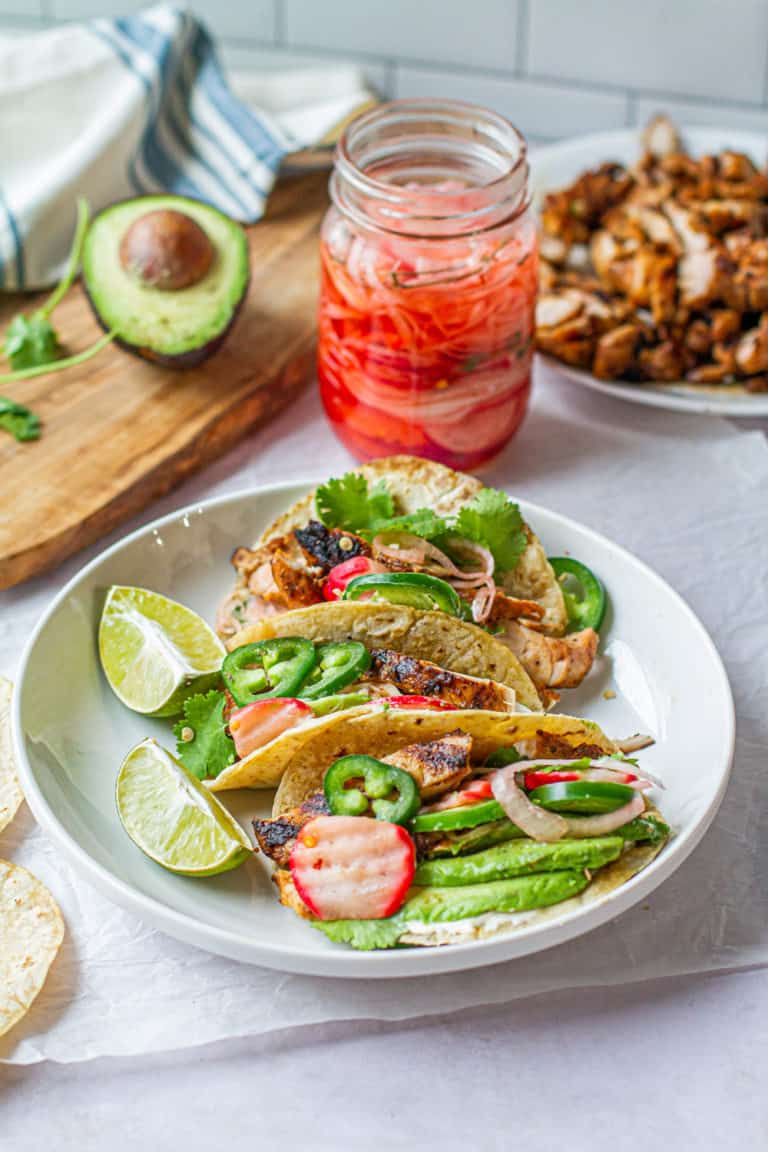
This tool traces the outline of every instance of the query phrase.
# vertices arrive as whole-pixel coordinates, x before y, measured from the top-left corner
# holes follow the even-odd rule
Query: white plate
[[[596,391],[644,405],[684,412],[746,418],[768,417],[768,393],[750,395],[738,387],[716,387],[694,386],[684,381],[667,384],[640,384],[623,381],[601,381],[590,373],[567,365],[552,357],[539,354],[543,362],[573,381]],[[539,205],[545,192],[566,186],[584,171],[607,161],[617,161],[630,166],[640,155],[640,128],[590,135],[532,151],[531,161],[534,202]],[[714,128],[691,127],[681,129],[686,145],[694,156],[730,149],[747,153],[760,167],[765,164],[768,149],[765,136],[755,133]]]
[[[618,737],[640,730],[654,734],[658,744],[642,756],[646,766],[668,783],[660,807],[679,832],[651,866],[599,903],[492,940],[443,948],[361,953],[333,944],[277,903],[265,861],[257,857],[235,872],[204,880],[174,876],[148,860],[125,835],[117,817],[113,796],[116,772],[127,750],[148,734],[173,747],[169,721],[143,719],[124,708],[108,688],[99,668],[96,637],[104,590],[112,583],[143,585],[180,600],[211,620],[218,599],[232,583],[228,558],[235,546],[254,540],[266,522],[307,489],[303,483],[225,497],[172,514],[127,537],[85,567],[56,598],[32,635],[22,660],[14,709],[14,736],[23,788],[36,818],[79,872],[117,902],[169,933],[208,950],[282,970],[332,976],[377,977],[429,974],[484,965],[544,949],[594,928],[645,897],[680,865],[708,828],[724,792],[731,762],[734,730],[733,705],[726,675],[712,641],[686,604],[658,576],[622,549],[578,524],[531,504],[520,505],[551,555],[578,555],[605,579],[612,605],[603,634],[604,655],[581,688],[566,695],[567,710],[592,717]],[[269,810],[271,794],[242,791],[222,796],[242,823]],[[618,693],[613,700],[602,695],[609,687]]]

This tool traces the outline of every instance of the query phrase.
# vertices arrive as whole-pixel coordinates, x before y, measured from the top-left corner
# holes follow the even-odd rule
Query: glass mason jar
[[[332,202],[322,226],[318,364],[322,401],[336,434],[359,459],[402,452],[433,458],[454,467],[472,469],[495,456],[516,432],[528,408],[537,277],[536,231],[531,212],[525,139],[505,118],[479,107],[447,101],[407,100],[378,106],[350,123],[338,144],[330,187]]]

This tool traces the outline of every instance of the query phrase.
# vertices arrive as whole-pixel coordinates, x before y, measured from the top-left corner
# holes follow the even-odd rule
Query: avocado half
[[[147,359],[172,367],[190,367],[202,362],[222,345],[246,296],[249,279],[249,253],[246,233],[240,225],[207,204],[183,197],[166,195],[142,197],[119,202],[99,212],[89,228],[83,248],[82,268],[85,291],[99,324],[107,331],[115,331],[118,345]]]

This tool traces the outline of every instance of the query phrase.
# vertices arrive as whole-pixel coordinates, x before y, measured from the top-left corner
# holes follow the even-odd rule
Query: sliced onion
[[[510,820],[529,837],[540,842],[558,841],[568,833],[569,822],[558,814],[533,804],[519,787],[516,780],[516,774],[519,769],[519,764],[512,764],[493,773],[490,779],[493,794]]]
[[[477,623],[483,623],[489,616],[495,599],[496,591],[495,585],[491,580],[490,584],[484,583],[477,591],[473,599],[471,608],[473,620]]]
[[[579,838],[607,835],[621,827],[642,814],[645,810],[645,799],[641,793],[637,792],[633,798],[625,805],[611,812],[593,816],[566,818],[564,821],[567,833],[570,837]]]

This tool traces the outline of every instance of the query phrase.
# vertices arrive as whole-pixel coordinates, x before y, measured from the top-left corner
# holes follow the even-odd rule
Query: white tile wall
[[[549,84],[486,76],[479,72],[471,74],[451,71],[427,70],[398,66],[395,73],[394,94],[398,97],[419,97],[440,96],[481,104],[495,109],[513,121],[530,140],[541,140],[621,127],[627,123],[628,98],[622,93],[596,92],[570,89]]]
[[[768,132],[768,0],[260,0],[187,0],[219,37],[224,60],[237,69],[296,68],[337,60],[358,60],[372,83],[383,96],[442,95],[489,104],[510,116],[534,139],[548,139],[644,121],[650,113],[668,107],[681,122],[722,124]],[[0,0],[0,30],[126,11],[140,7],[140,0]]]
[[[530,73],[628,87],[760,101],[763,96],[768,35],[768,4],[763,0],[532,0],[528,41],[528,64]]]
[[[417,60],[430,60],[486,68],[510,69],[514,66],[518,19],[518,0],[485,0],[468,4],[441,0],[310,0],[282,0],[285,40],[290,45],[366,53]]]

